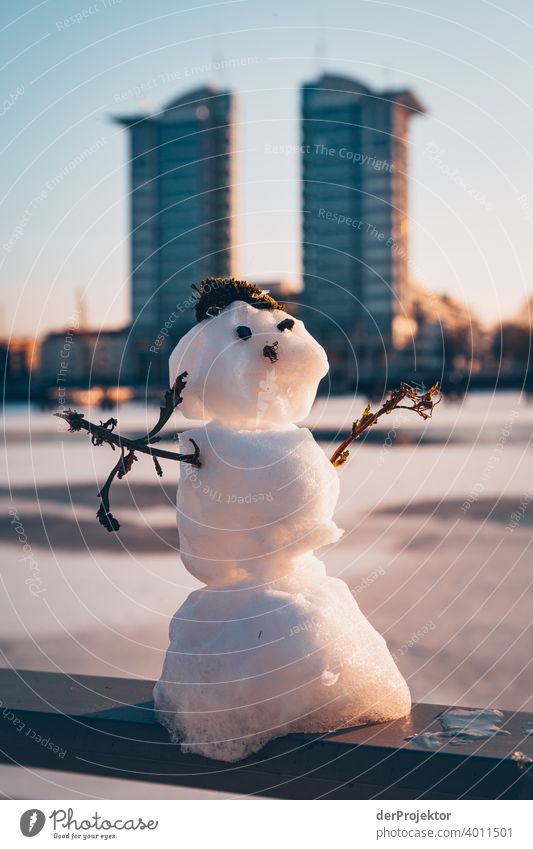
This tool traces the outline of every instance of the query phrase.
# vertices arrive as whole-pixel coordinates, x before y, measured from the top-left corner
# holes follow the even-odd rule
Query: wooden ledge
[[[254,756],[232,765],[180,752],[180,747],[171,743],[165,730],[155,721],[152,699],[153,681],[74,675],[5,669],[0,671],[0,761],[4,763],[245,794],[297,799],[460,799],[532,798],[533,737],[529,736],[533,714],[504,712],[501,728],[511,733],[458,746],[446,745],[437,750],[428,750],[405,739],[420,732],[441,730],[436,717],[447,706],[416,704],[409,719],[322,735],[290,735],[273,741]]]

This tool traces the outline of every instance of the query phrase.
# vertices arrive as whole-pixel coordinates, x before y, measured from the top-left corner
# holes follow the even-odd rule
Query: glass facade
[[[328,351],[333,381],[339,388],[351,388],[357,380],[360,367],[368,370],[385,361],[393,346],[393,319],[399,309],[407,277],[407,122],[411,114],[422,109],[409,92],[375,92],[353,80],[330,75],[302,86],[302,221],[303,231],[304,319]]]

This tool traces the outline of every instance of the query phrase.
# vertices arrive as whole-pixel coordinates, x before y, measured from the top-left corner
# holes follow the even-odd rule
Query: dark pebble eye
[[[288,330],[292,330],[294,323],[295,323],[293,319],[286,318],[277,325],[277,329],[281,331]]]
[[[236,329],[237,334],[240,339],[246,340],[252,338],[252,332],[250,328],[246,326],[238,326]]]

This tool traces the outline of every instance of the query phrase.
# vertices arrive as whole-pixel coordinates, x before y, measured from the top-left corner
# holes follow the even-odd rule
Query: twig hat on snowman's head
[[[225,307],[236,301],[242,301],[250,304],[257,309],[285,310],[284,306],[280,304],[265,291],[245,281],[232,278],[208,278],[202,281],[199,288],[194,285],[191,287],[199,294],[195,306],[196,318],[198,322],[214,317],[220,313]]]

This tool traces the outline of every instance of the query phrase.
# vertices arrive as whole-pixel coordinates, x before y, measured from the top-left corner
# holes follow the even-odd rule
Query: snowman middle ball
[[[326,353],[300,322],[279,309],[264,310],[243,302],[234,302],[216,317],[204,320],[181,340],[170,360],[170,379],[187,370],[187,384],[181,409],[188,418],[213,419],[206,426],[186,432],[199,445],[202,468],[187,467],[182,473],[177,499],[181,558],[189,571],[208,585],[219,585],[252,578],[262,582],[295,569],[302,556],[339,538],[340,532],[331,519],[339,491],[337,474],[307,429],[295,427],[294,421],[309,414],[318,383],[327,370]]]

